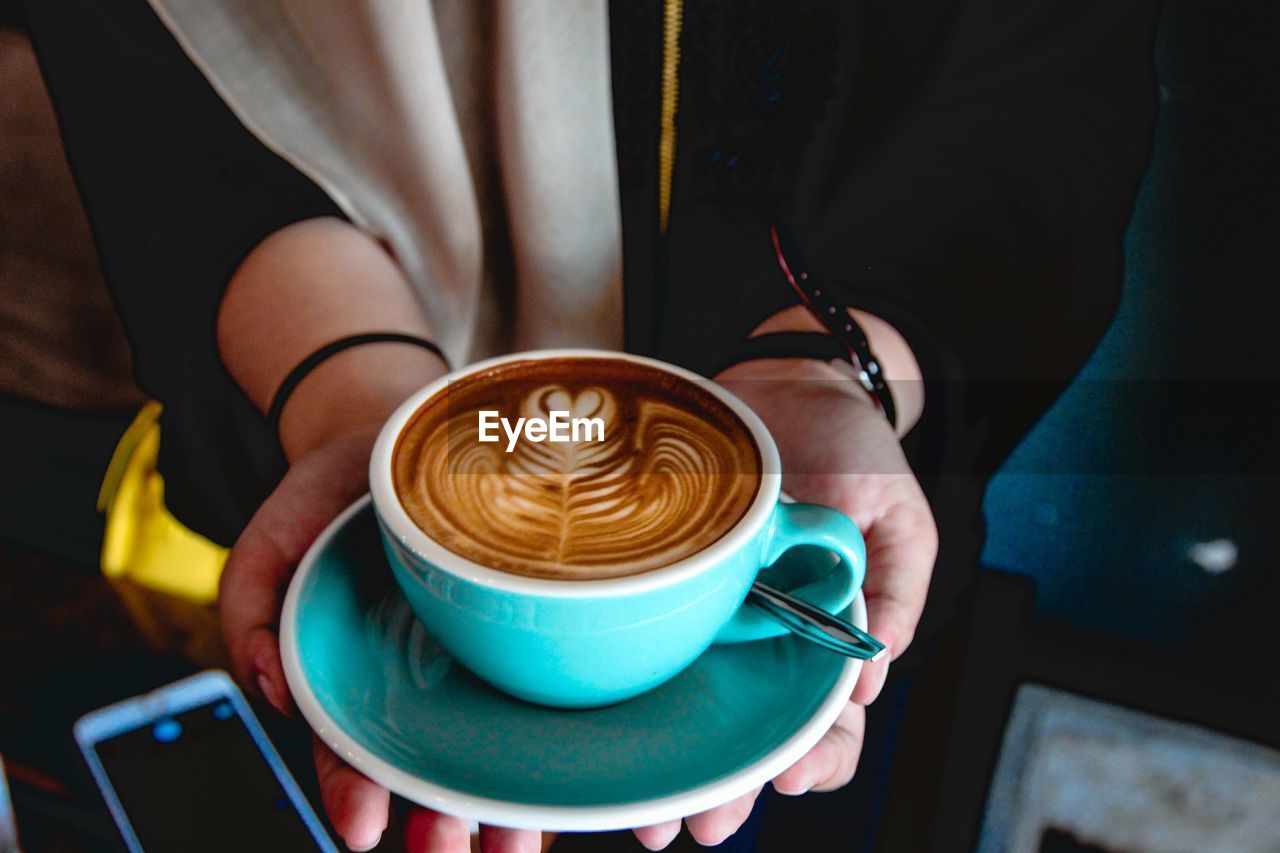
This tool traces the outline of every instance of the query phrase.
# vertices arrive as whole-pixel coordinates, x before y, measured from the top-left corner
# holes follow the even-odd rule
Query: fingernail
[[[672,837],[665,840],[656,840],[652,843],[646,842],[641,842],[646,849],[652,851],[660,851],[666,849],[674,841],[675,837],[674,834]]]
[[[813,784],[811,780],[806,779],[797,785],[793,785],[787,788],[780,788],[775,781],[774,787],[777,792],[785,796],[800,796],[808,792]]]
[[[373,842],[365,845],[353,844],[347,841],[346,844],[347,848],[354,853],[364,853],[377,847],[381,840],[382,836],[381,832]]]
[[[683,826],[683,821],[676,821],[674,827],[667,826],[667,832],[661,835],[655,835],[651,831],[658,827],[649,827],[650,834],[655,836],[650,839],[646,840],[637,833],[636,837],[645,848],[652,851],[664,850],[672,844],[679,835]]]
[[[286,712],[273,685],[264,673],[259,673],[257,677],[257,682],[259,689],[264,697],[273,708],[282,714]]]
[[[887,680],[887,676],[890,664],[887,660],[881,670],[881,675],[879,679],[879,683],[875,691],[874,697],[878,698]]]

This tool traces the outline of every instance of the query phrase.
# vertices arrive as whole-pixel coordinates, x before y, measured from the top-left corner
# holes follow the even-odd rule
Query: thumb
[[[885,652],[877,661],[864,663],[851,698],[856,704],[869,705],[878,697],[886,680],[890,663],[905,650],[911,641],[921,611],[913,602],[907,604],[888,595],[868,591],[866,595],[868,614],[868,631],[887,646]]]
[[[867,573],[863,588],[868,614],[868,631],[886,645],[886,653],[878,661],[865,663],[852,694],[852,701],[864,705],[872,703],[878,696],[886,680],[890,661],[897,658],[911,643],[923,609],[937,551],[936,536],[929,515],[928,520],[894,524],[881,521],[872,524],[866,532],[867,550]]]
[[[250,690],[257,690],[279,711],[287,714],[291,711],[280,658],[277,630],[284,590],[292,573],[295,560],[280,550],[269,535],[251,522],[229,554],[220,584],[219,607],[223,634],[233,672],[239,682]]]
[[[295,464],[249,522],[230,552],[221,580],[219,594],[220,619],[233,673],[248,689],[259,690],[280,712],[289,713],[290,702],[279,654],[278,625],[285,590],[298,561],[331,520],[367,488],[368,446],[342,445],[323,449]]]

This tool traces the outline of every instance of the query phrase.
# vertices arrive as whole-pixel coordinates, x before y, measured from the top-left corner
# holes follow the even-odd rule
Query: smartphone
[[[20,853],[20,847],[15,822],[13,807],[9,794],[7,777],[2,757],[0,757],[0,853]]]
[[[238,850],[291,851],[338,851],[241,693],[226,672],[210,670],[86,714],[75,723],[74,736],[129,851],[215,851]]]

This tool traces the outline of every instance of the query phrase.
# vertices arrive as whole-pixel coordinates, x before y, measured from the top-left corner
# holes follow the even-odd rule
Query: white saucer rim
[[[317,558],[342,527],[371,503],[370,495],[364,495],[334,519],[310,547],[297,568],[286,595],[281,619],[280,648],[285,677],[298,709],[319,737],[339,756],[374,781],[409,800],[450,815],[491,825],[557,831],[610,831],[656,824],[698,813],[730,801],[770,781],[806,753],[834,723],[852,693],[862,662],[849,658],[814,714],[793,734],[761,758],[728,775],[667,797],[617,804],[578,806],[535,804],[482,797],[422,779],[392,765],[358,743],[333,720],[314,695],[303,672],[296,643],[294,628],[301,589]],[[852,605],[852,621],[861,628],[867,627],[864,595],[859,591]]]

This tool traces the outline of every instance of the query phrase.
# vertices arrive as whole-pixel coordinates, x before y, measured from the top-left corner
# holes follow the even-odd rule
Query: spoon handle
[[[747,601],[765,612],[799,636],[824,648],[858,659],[871,661],[878,660],[886,651],[885,645],[870,635],[843,619],[757,581],[748,593]]]

